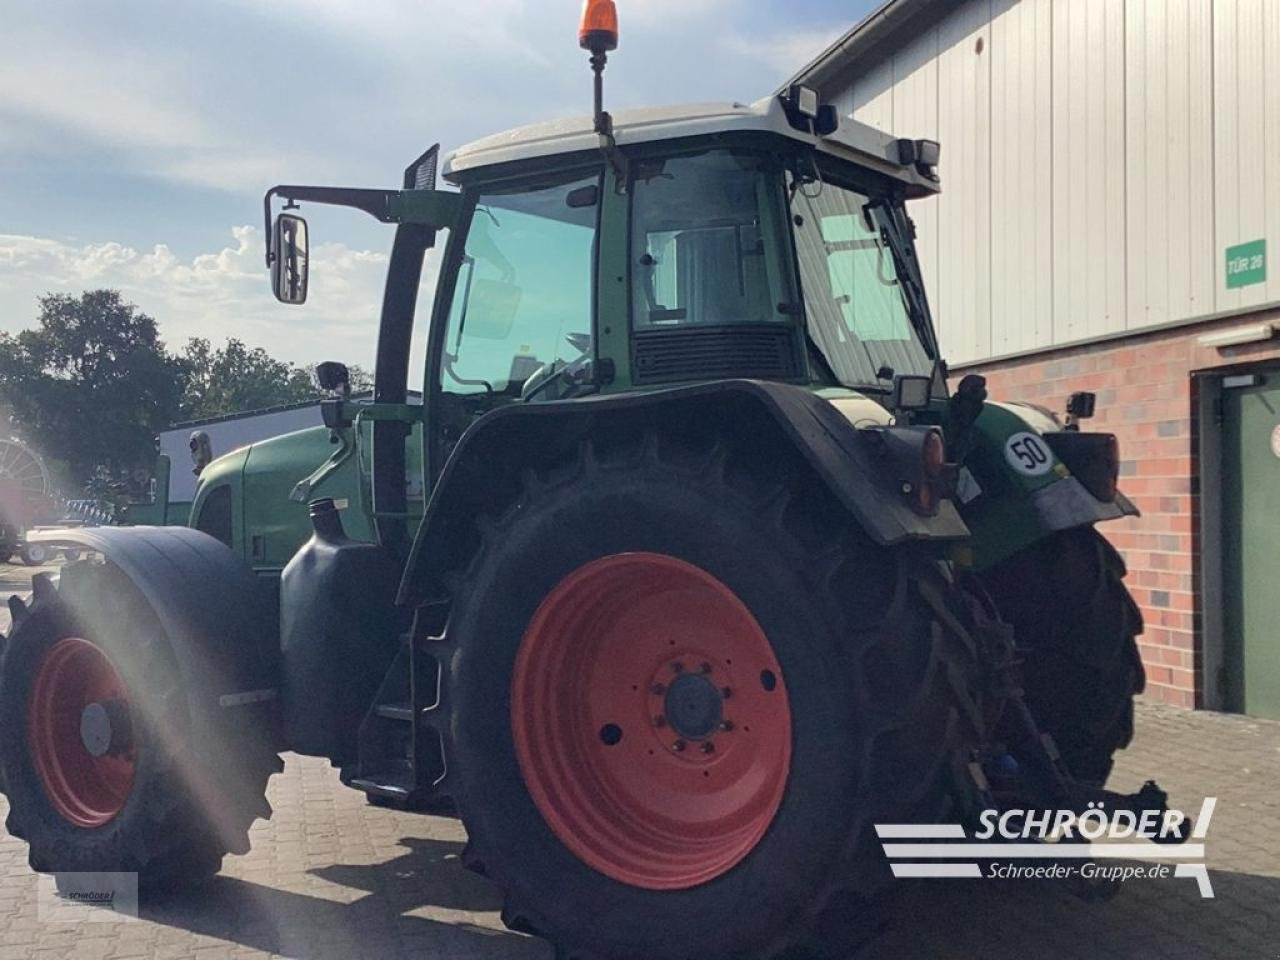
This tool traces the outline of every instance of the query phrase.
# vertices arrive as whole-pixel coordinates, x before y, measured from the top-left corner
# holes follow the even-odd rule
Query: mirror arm
[[[396,222],[390,212],[389,195],[400,192],[374,189],[314,187],[294,185],[278,185],[268,190],[264,197],[264,224],[267,238],[271,236],[271,205],[273,197],[280,196],[291,206],[302,200],[319,203],[352,207],[366,212],[383,222]],[[269,268],[272,264],[272,251],[268,240],[266,263]]]
[[[264,197],[264,221],[265,235],[270,238],[272,219],[271,205],[274,197],[282,197],[291,205],[303,201],[355,208],[364,211],[383,223],[421,223],[438,229],[452,227],[461,208],[461,196],[457,193],[433,190],[392,190],[361,188],[343,188],[296,185],[278,185],[268,190]],[[271,267],[272,255],[268,238],[266,258],[266,266]]]

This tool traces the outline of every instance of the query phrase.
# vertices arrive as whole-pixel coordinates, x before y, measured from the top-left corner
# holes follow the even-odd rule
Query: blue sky
[[[114,285],[160,321],[162,334],[173,347],[190,336],[239,337],[298,363],[330,358],[369,364],[388,231],[357,214],[312,209],[313,301],[303,308],[285,308],[272,300],[261,265],[260,201],[263,190],[277,181],[396,186],[403,166],[436,139],[445,148],[522,123],[585,112],[590,105],[590,73],[575,38],[581,0],[209,0],[179,3],[150,0],[0,0],[0,331],[31,325],[39,293]],[[607,100],[611,108],[704,100],[752,100],[764,95],[876,5],[870,0],[618,0],[622,40],[607,73]]]

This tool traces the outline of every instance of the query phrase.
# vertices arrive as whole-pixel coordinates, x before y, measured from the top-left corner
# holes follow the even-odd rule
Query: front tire
[[[447,669],[452,697],[452,791],[471,840],[464,861],[505,891],[504,922],[555,941],[563,956],[676,960],[774,956],[806,940],[838,893],[868,893],[888,875],[875,847],[874,822],[944,817],[959,790],[977,711],[966,697],[976,651],[956,619],[932,616],[949,587],[937,566],[901,551],[874,547],[819,484],[781,457],[734,457],[725,444],[701,451],[649,437],[600,456],[587,445],[578,460],[548,477],[526,476],[524,495],[498,519],[481,523],[482,541],[468,569],[455,578],[448,642],[457,652]]]
[[[125,576],[109,564],[82,561],[64,568],[58,589],[44,574],[34,579],[34,602],[11,604],[16,616],[0,670],[0,769],[10,808],[6,826],[10,834],[28,841],[30,867],[41,872],[137,872],[143,887],[216,874],[226,853],[248,851],[247,829],[257,817],[271,815],[264,793],[267,779],[280,768],[279,758],[251,736],[233,746],[215,741],[217,726],[196,721],[193,691],[183,689],[179,667],[158,620]]]

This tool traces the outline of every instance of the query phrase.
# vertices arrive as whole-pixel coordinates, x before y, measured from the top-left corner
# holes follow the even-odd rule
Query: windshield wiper
[[[590,334],[580,333],[569,333],[565,338],[570,345],[580,353],[580,357],[568,362],[558,359],[554,360],[548,371],[544,366],[543,379],[529,384],[539,373],[534,373],[521,392],[521,402],[530,402],[554,384],[568,385],[574,392],[571,396],[580,396],[584,394],[577,388],[594,387],[594,392],[599,391],[599,385],[596,381],[594,360],[591,356],[592,348],[592,338]]]
[[[909,247],[904,235],[903,225],[899,221],[900,217],[905,217],[905,212],[898,208],[890,207],[886,198],[881,197],[868,203],[864,209],[876,214],[876,222],[893,255],[899,282],[904,285],[908,302],[910,322],[926,348],[927,354],[934,359],[940,357],[939,347],[930,324],[926,322],[927,312],[927,299],[915,258],[908,258],[905,252]]]
[[[599,384],[595,382],[592,364],[588,361],[579,367],[572,363],[561,365],[546,375],[544,379],[537,383],[526,393],[522,395],[521,402],[530,402],[542,394],[553,385],[567,385],[572,392],[559,399],[582,396],[589,387],[591,392],[598,392]]]

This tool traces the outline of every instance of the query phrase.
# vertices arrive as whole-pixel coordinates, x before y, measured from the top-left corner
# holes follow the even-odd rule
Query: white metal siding
[[[1212,0],[1136,0],[1127,4],[1126,55],[1127,172],[1126,221],[1128,264],[1127,326],[1134,329],[1213,313],[1219,308],[1214,299],[1215,283],[1225,286],[1222,259],[1214,238],[1213,159],[1213,103]]]
[[[992,323],[990,355],[999,355],[1048,346],[1052,341],[1054,287],[1053,260],[1053,182],[1051,176],[1054,145],[1052,125],[1042,121],[1052,110],[1052,0],[1023,0],[1019,3],[998,3],[993,11],[990,44],[992,103],[991,112],[992,158],[992,317],[1008,317],[1009,322]]]
[[[1280,154],[1280,90],[1280,9],[1274,0],[1217,0],[1213,9],[1216,137],[1214,159],[1217,173],[1215,195],[1220,243],[1227,245],[1267,237],[1268,242],[1268,283],[1235,291],[1219,291],[1220,309],[1240,308],[1280,299],[1280,277],[1277,273],[1277,249],[1280,245]]]
[[[936,108],[939,70],[937,35],[931,32],[912,43],[895,62],[898,71],[892,91],[892,115],[895,123],[922,131],[921,138],[940,140],[938,113]],[[918,244],[930,263],[938,263],[938,230],[939,200],[933,197],[915,203],[912,211],[919,233]],[[939,275],[936,269],[925,276],[926,289],[931,301],[938,296]]]
[[[1053,5],[1053,197],[1054,341],[1071,341],[1100,335],[1125,328],[1125,233],[1124,4],[1121,0],[1058,0]]]
[[[989,58],[990,33],[986,2],[968,4],[942,23],[938,30],[938,132],[940,141],[947,144],[947,162],[955,177],[963,179],[967,187],[939,205],[939,260],[935,267],[939,277],[939,302],[946,305],[947,325],[942,335],[947,355],[983,356],[989,353],[991,341],[991,108]]]
[[[950,14],[834,98],[845,112],[902,136],[938,138],[943,144],[943,196],[912,209],[944,349],[953,362],[976,360],[1280,301],[1280,0],[963,0]],[[1225,287],[1225,249],[1233,244],[1268,239],[1268,282],[1233,292]]]

